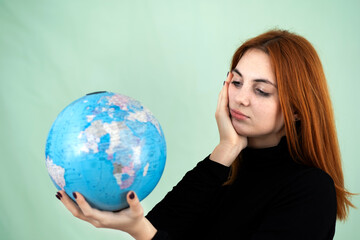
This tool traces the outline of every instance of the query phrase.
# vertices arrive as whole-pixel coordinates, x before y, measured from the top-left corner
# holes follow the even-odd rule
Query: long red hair
[[[247,41],[237,49],[233,56],[231,66],[231,71],[235,68],[240,59],[248,49],[254,48],[262,50],[270,57],[277,82],[279,99],[284,118],[286,135],[290,153],[293,158],[302,164],[319,168],[324,171],[332,177],[336,189],[337,205],[337,218],[345,221],[350,207],[354,207],[350,200],[352,194],[345,189],[342,169],[341,158],[331,100],[329,94],[327,83],[321,62],[317,53],[311,43],[304,38],[296,34],[281,30],[271,30]],[[239,167],[239,159],[232,164],[232,171],[226,184],[230,184],[235,180],[238,167]]]

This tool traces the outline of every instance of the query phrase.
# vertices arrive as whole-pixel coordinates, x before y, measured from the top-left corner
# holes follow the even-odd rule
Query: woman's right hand
[[[74,193],[74,197],[76,198],[76,203],[67,195],[65,191],[62,190],[57,193],[57,197],[74,216],[91,224],[98,228],[108,228],[120,230],[128,233],[136,239],[151,239],[155,235],[157,231],[153,225],[145,218],[142,207],[135,193],[132,191],[127,194],[127,199],[129,206],[129,208],[119,211],[120,212],[103,211],[93,208],[89,205],[84,197],[78,192]]]
[[[210,159],[226,166],[230,166],[240,153],[247,145],[247,137],[242,136],[237,133],[234,128],[231,121],[228,104],[229,104],[228,95],[228,91],[231,79],[232,79],[232,74],[230,71],[222,89],[219,94],[216,112],[215,117],[217,122],[220,138],[220,143],[216,147],[212,153]]]

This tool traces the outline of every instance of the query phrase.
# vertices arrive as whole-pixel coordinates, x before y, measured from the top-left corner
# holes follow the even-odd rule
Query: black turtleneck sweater
[[[271,239],[302,240],[333,239],[336,220],[336,194],[333,181],[329,175],[319,169],[298,164],[289,155],[285,136],[276,147],[257,149],[245,148],[242,152],[242,159],[236,181],[231,185],[222,186],[228,177],[230,168],[210,160],[208,156],[193,169],[187,173],[181,181],[145,217],[159,230],[153,239],[238,239],[267,240]]]

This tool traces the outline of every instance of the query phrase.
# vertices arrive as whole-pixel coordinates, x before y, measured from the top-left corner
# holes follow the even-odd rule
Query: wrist
[[[128,233],[135,239],[138,240],[148,240],[152,239],[155,235],[157,231],[157,230],[146,217],[143,217],[134,227],[133,231]]]
[[[235,145],[224,143],[219,143],[221,144],[217,145],[213,151],[210,156],[210,160],[217,162],[228,167],[233,163],[244,147],[243,147],[239,145]]]

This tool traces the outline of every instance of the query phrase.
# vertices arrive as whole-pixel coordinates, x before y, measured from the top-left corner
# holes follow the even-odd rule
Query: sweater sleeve
[[[271,208],[262,222],[257,232],[253,235],[252,240],[267,240],[275,239],[279,240],[286,239],[310,239],[314,240],[327,239],[333,239],[335,228],[337,207],[335,187],[332,178],[320,169],[308,169],[308,170],[300,176],[297,176],[294,182],[280,193],[277,198],[273,201]]]
[[[199,162],[195,168],[188,172],[186,174],[180,182],[166,195],[164,199],[160,202],[150,211],[146,217],[155,227],[158,231],[153,239],[177,239],[186,236],[189,232],[193,232],[205,226],[208,219],[207,215],[211,210],[215,197],[221,190],[223,183],[227,180],[230,168],[210,160],[208,155],[203,161]]]

